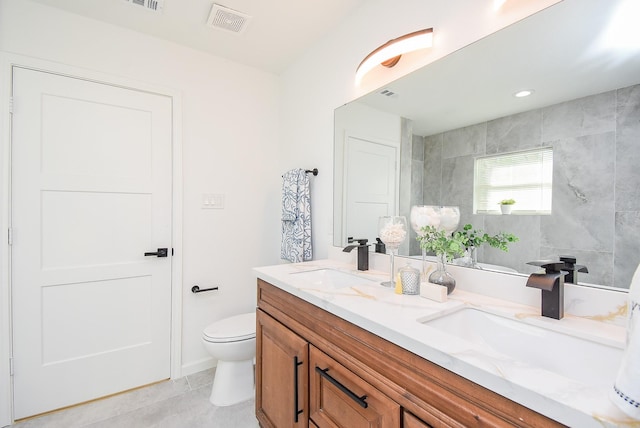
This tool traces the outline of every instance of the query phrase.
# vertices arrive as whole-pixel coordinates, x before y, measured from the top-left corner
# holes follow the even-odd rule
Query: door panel
[[[147,302],[151,292],[151,276],[143,276],[135,278],[87,282],[44,287],[42,297],[42,316],[43,326],[42,361],[43,365],[55,364],[74,359],[113,352],[120,350],[144,345],[152,341],[151,311]],[[127,314],[136,314],[133,322]],[[128,296],[126,300],[119,299],[124,295]],[[115,318],[114,314],[123,314]]]
[[[42,236],[42,266],[45,271],[62,268],[77,268],[97,265],[140,262],[140,247],[134,243],[152,241],[152,222],[148,220],[153,216],[152,195],[119,193],[43,191],[41,204],[42,216],[42,230],[47,232]],[[81,235],[85,241],[98,244],[80,247],[75,240],[68,238],[75,235]],[[128,242],[132,245],[122,245]],[[126,212],[122,211],[127,206]]]
[[[57,94],[43,94],[42,99],[42,172],[47,173],[62,173],[66,175],[82,175],[107,178],[118,177],[145,179],[151,179],[151,164],[149,154],[152,148],[152,112],[140,109],[139,105],[106,104],[119,101],[112,99],[95,99],[71,98]],[[68,138],[68,133],[72,128],[74,138]],[[67,155],[74,152],[74,156]]]
[[[347,135],[346,144],[345,169],[346,173],[345,190],[344,234],[342,242],[347,242],[346,237],[366,238],[373,242],[378,234],[378,218],[382,216],[391,215],[397,211],[397,190],[399,181],[397,167],[398,148],[392,146]]]
[[[171,258],[144,257],[144,252],[171,246],[171,99],[165,96],[22,68],[13,68],[14,113],[12,117],[12,295],[14,367],[14,414],[17,419],[104,396],[170,377]]]

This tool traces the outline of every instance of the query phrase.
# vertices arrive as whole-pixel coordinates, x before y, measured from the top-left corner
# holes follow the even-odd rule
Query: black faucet
[[[569,272],[561,270],[565,267],[565,262],[559,262],[547,260],[535,261],[526,263],[536,266],[539,266],[545,269],[545,273],[534,273],[530,275],[525,286],[537,288],[542,290],[542,299],[541,308],[542,316],[548,317],[559,320],[563,318],[564,314],[564,276]]]
[[[351,252],[354,248],[358,248],[357,259],[357,269],[361,271],[365,271],[369,269],[369,262],[368,251],[369,243],[367,245],[368,239],[355,239],[352,237],[348,237],[348,243],[358,242],[358,245],[350,245],[344,248],[342,252]]]
[[[565,264],[562,269],[569,272],[567,273],[565,280],[566,283],[578,284],[578,272],[588,273],[587,267],[582,265],[576,265],[577,259],[573,256],[567,256],[559,256],[560,261]]]

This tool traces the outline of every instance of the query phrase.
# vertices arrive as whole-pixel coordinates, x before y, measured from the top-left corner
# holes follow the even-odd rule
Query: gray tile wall
[[[461,210],[461,225],[469,223],[492,234],[501,231],[514,233],[521,241],[511,245],[508,254],[492,248],[483,248],[478,255],[481,261],[513,268],[526,274],[536,270],[525,262],[542,258],[555,258],[562,253],[577,256],[579,264],[585,264],[591,273],[579,276],[581,282],[628,288],[633,274],[640,261],[640,137],[640,85],[629,87],[505,117],[427,137],[414,137],[412,153],[420,154],[419,144],[424,144],[424,158],[412,160],[412,169],[423,168],[412,173],[412,204],[457,205]],[[554,151],[552,214],[547,216],[521,215],[473,215],[473,164],[477,156],[524,150],[549,145]],[[412,245],[412,254],[419,254],[418,245]]]
[[[417,200],[414,196],[414,189],[420,189],[421,173],[414,168],[414,152],[412,120],[402,119],[401,124],[401,137],[399,186],[400,192],[398,213],[406,217],[408,229],[411,229],[409,224],[412,201]],[[405,239],[398,251],[401,254],[406,254],[411,252],[412,239]]]

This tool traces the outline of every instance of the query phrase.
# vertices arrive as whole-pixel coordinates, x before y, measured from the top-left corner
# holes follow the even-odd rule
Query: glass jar
[[[445,286],[447,287],[447,294],[451,294],[455,288],[456,282],[452,275],[446,270],[446,265],[447,259],[446,254],[437,254],[438,260],[437,267],[436,271],[432,272],[429,277],[428,282],[435,284]]]
[[[402,288],[402,294],[412,295],[416,295],[420,293],[420,271],[417,269],[412,267],[408,261],[406,266],[399,270]]]

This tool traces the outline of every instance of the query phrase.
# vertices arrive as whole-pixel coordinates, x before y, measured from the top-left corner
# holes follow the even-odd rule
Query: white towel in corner
[[[282,194],[282,227],[281,258],[295,263],[305,261],[312,260],[311,231],[311,223],[310,180],[304,169],[294,169],[287,172],[283,175]]]
[[[640,420],[640,267],[639,265],[633,277],[629,291],[628,302],[627,346],[622,361],[614,386],[611,391],[610,396],[612,400],[621,410],[632,418]]]

